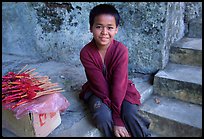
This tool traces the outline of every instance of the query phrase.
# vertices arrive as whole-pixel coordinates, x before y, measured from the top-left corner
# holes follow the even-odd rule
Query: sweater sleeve
[[[114,124],[115,125],[120,126],[124,126],[124,124],[120,116],[121,114],[121,106],[126,94],[127,87],[128,81],[128,50],[125,46],[125,49],[121,49],[118,55],[117,56],[115,63],[114,71],[113,76],[112,85],[111,92],[112,90],[111,97],[111,105],[113,112],[112,116]]]
[[[80,54],[80,59],[85,69],[85,74],[86,72],[87,79],[90,84],[90,88],[96,96],[100,97],[103,100],[109,100],[109,89],[108,84],[103,75],[102,71],[100,67],[96,62],[94,58],[89,52],[85,51],[81,51]]]

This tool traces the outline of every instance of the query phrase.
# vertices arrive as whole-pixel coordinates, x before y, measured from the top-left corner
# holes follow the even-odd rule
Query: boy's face
[[[93,25],[90,29],[93,34],[93,36],[95,40],[96,44],[99,49],[102,48],[108,48],[108,47],[114,38],[114,37],[118,31],[118,27],[117,29],[116,24],[115,17],[111,15],[107,14],[102,14],[97,16],[96,16],[94,20],[94,24]]]

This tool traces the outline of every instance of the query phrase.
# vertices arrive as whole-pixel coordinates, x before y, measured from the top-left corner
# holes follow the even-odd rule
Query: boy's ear
[[[92,34],[92,27],[90,27],[90,31]]]
[[[118,31],[118,27],[116,27],[116,30],[115,32],[117,35]]]

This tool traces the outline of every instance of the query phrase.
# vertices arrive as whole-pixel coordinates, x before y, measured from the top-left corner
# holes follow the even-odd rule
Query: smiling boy
[[[120,42],[116,41],[114,38],[118,31],[119,22],[120,18],[118,11],[112,5],[106,4],[101,4],[96,6],[91,10],[89,18],[90,30],[93,35],[93,40],[83,47],[80,53],[80,59],[84,67],[87,79],[87,81],[82,87],[82,91],[79,97],[84,100],[88,105],[92,114],[92,118],[97,128],[104,133],[105,136],[109,137],[113,136],[120,137],[145,137],[150,135],[148,128],[150,123],[138,113],[140,102],[140,95],[134,85],[132,81],[128,79],[128,51],[127,47]]]

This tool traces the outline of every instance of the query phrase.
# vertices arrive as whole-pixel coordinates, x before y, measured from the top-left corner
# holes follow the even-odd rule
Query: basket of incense
[[[6,75],[2,76],[2,106],[3,106],[7,109],[11,109],[11,110],[23,104],[31,101],[36,98],[41,97],[39,96],[55,93],[59,93],[65,91],[56,83],[52,83],[49,78],[48,76],[40,76],[36,75],[39,73],[33,71],[37,70],[35,68],[31,69],[25,67],[27,67],[27,65],[21,69],[18,73],[10,72],[9,71]]]

